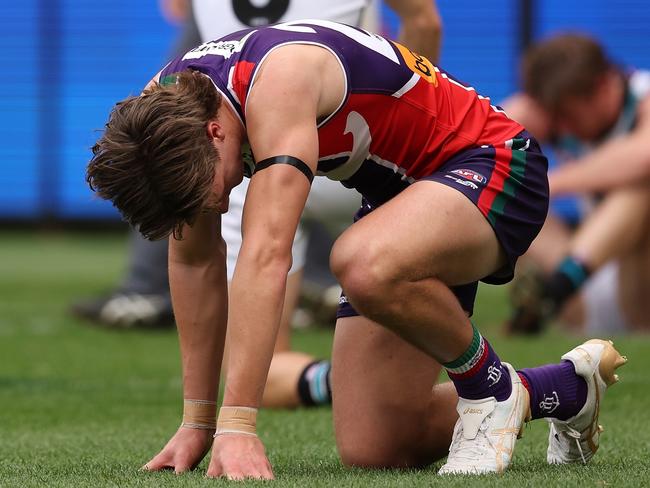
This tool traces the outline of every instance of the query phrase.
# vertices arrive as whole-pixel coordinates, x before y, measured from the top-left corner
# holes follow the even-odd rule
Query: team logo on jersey
[[[471,180],[477,183],[482,184],[486,183],[486,178],[482,175],[472,170],[464,169],[457,169],[450,172],[464,178],[468,180]]]
[[[412,51],[397,42],[393,42],[400,52],[401,53],[405,63],[412,71],[419,75],[427,81],[437,87],[438,83],[433,65],[427,58]]]

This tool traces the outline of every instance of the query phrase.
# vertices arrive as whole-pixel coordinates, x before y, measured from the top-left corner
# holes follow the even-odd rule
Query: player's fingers
[[[246,476],[247,469],[242,465],[240,460],[231,460],[229,461],[225,461],[222,463],[221,476],[225,476],[229,480],[244,480]],[[247,470],[250,471],[250,468]]]
[[[251,468],[249,471],[249,476],[258,479],[265,479],[269,480],[274,479],[274,477],[271,465],[267,457],[263,454],[251,460]]]
[[[256,459],[250,461],[249,465],[243,470],[246,474],[245,475],[246,478],[255,479],[272,479],[272,472],[267,468],[267,459]]]
[[[190,470],[193,468],[192,464],[189,460],[185,459],[183,460],[177,460],[175,463],[175,474],[181,474]]]
[[[242,471],[240,470],[235,470],[230,472],[226,473],[226,478],[231,481],[241,481],[245,479],[245,477]]]
[[[256,462],[255,478],[260,479],[268,479],[266,480],[274,479],[274,477],[270,464],[267,459],[264,459],[257,463]]]
[[[270,464],[269,460],[265,458],[265,464],[262,469],[261,472],[263,475],[263,479],[275,479],[271,464]]]
[[[157,471],[165,469],[170,469],[174,468],[173,458],[168,454],[166,452],[162,452],[156,456],[142,467],[141,469],[147,471]]]
[[[248,479],[265,479],[265,478],[258,468],[257,464],[248,460],[242,463],[241,461],[224,464],[223,469],[222,476],[225,476],[228,480],[237,481]]]
[[[273,479],[273,472],[266,466],[266,462],[261,463],[251,460],[248,466],[238,466],[232,469],[226,470],[228,479],[233,480],[256,479],[266,479],[268,480]]]
[[[271,480],[275,479],[273,473],[267,470],[262,470],[264,471],[255,471],[254,473],[250,473],[246,475],[246,478],[251,479],[267,480]]]
[[[227,479],[233,481],[240,481],[250,479],[272,479],[267,477],[266,477],[256,469],[243,469],[240,468],[236,469],[227,471],[226,476]]]
[[[216,478],[221,477],[224,473],[223,467],[220,461],[213,459],[209,464],[208,469],[206,473],[206,477],[211,478]]]

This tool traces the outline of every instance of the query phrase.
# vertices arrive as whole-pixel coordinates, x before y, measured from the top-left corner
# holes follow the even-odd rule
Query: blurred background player
[[[551,212],[542,231],[525,256],[529,267],[513,287],[515,309],[507,327],[511,333],[538,333],[547,320],[558,315],[565,324],[589,334],[599,332],[613,333],[649,327],[647,297],[650,290],[650,235],[649,231],[650,187],[648,179],[640,168],[650,167],[650,72],[624,69],[608,58],[601,45],[590,37],[578,34],[563,34],[542,41],[528,51],[522,63],[523,93],[514,96],[503,105],[510,116],[524,125],[537,137],[553,147],[560,166],[549,175],[552,197],[578,193],[582,218],[573,227],[557,213]]]
[[[200,42],[193,38],[197,25],[201,40],[208,41],[245,28],[305,18],[320,18],[354,25],[373,24],[371,2],[367,0],[292,0],[288,2],[269,2],[261,8],[247,0],[222,3],[211,0],[197,0],[183,7],[184,0],[169,0],[163,11],[178,12],[172,18],[185,17],[186,27],[177,51],[184,52]],[[72,311],[77,315],[109,327],[121,328],[167,326],[174,324],[167,271],[167,241],[148,242],[137,231],[131,231],[129,267],[123,284],[108,296],[73,304]],[[264,396],[264,405],[268,407],[284,407],[307,406],[331,403],[330,361],[316,359],[308,354],[290,350],[290,333],[291,321],[299,299],[304,268],[307,261],[307,233],[302,225],[297,232],[293,247],[293,263],[288,280],[281,325]],[[441,22],[434,0],[389,0],[385,2],[400,16],[400,42],[435,62],[440,58]],[[314,181],[304,216],[313,220],[326,221],[328,229],[337,234],[350,223],[350,217],[359,206],[361,200],[357,194],[326,178],[319,178]],[[222,232],[227,244],[228,278],[232,277],[241,242],[241,217],[249,179],[245,181],[231,192],[229,212],[222,217]],[[326,245],[312,248],[323,262],[321,267],[328,269],[329,246],[334,240],[325,233]]]

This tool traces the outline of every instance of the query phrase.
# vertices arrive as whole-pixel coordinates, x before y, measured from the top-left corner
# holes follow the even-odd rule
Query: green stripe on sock
[[[481,336],[479,332],[472,323],[473,333],[473,337],[471,342],[467,350],[457,359],[448,363],[443,363],[443,367],[447,369],[456,369],[464,365],[474,358],[479,349],[481,340]]]

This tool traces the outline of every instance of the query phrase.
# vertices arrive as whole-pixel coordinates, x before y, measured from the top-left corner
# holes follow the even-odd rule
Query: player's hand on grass
[[[173,470],[178,474],[193,469],[199,464],[210,448],[213,432],[215,432],[211,430],[186,428],[181,427],[158,454],[142,467],[148,471]]]
[[[262,479],[274,479],[271,465],[267,458],[263,444],[257,436],[233,434],[223,434],[214,438],[211,460],[207,473],[207,477],[225,477],[231,480],[242,480],[247,478]]]

